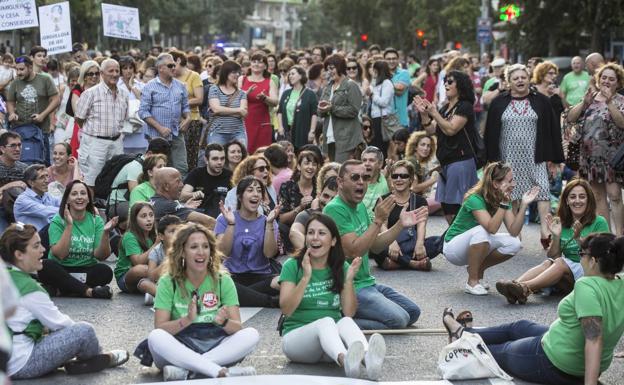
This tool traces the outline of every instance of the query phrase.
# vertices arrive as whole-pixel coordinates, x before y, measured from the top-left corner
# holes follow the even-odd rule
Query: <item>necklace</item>
[[[527,114],[530,105],[527,98],[522,100],[512,100],[511,103],[512,110],[518,115],[522,116]],[[522,110],[518,110],[517,105],[521,105]]]

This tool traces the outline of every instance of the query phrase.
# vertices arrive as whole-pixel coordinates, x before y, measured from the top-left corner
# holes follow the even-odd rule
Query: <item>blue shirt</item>
[[[409,124],[408,111],[407,107],[408,103],[409,90],[408,89],[410,85],[410,78],[409,71],[397,67],[396,71],[391,79],[394,85],[399,84],[403,84],[406,88],[401,96],[396,95],[396,92],[394,97],[395,111],[402,126],[407,127]]]
[[[28,188],[15,199],[14,207],[14,214],[16,221],[35,226],[39,230],[49,224],[54,215],[59,213],[60,199],[50,196],[47,192],[40,196],[35,193],[32,189]]]
[[[178,136],[179,132],[179,126],[181,118],[184,113],[190,113],[187,90],[185,84],[173,78],[169,87],[161,81],[158,76],[147,83],[143,89],[141,95],[141,101],[139,111],[139,117],[144,120],[151,117],[163,126],[171,129],[173,136]],[[161,137],[160,133],[153,127],[148,124],[146,134],[150,137]],[[171,136],[164,138],[171,140]]]

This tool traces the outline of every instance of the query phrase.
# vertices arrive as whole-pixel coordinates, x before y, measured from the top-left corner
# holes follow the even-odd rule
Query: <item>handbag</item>
[[[401,124],[396,112],[393,112],[381,117],[382,131],[382,137],[384,142],[390,141],[395,133],[400,129],[404,128]],[[381,99],[382,89],[380,86],[380,97]],[[394,97],[393,102],[394,104]]]
[[[138,114],[140,106],[140,100],[133,99],[128,101],[128,119],[124,121],[121,131],[123,133],[129,134],[136,133],[141,131],[144,125],[144,121],[140,118]]]
[[[455,341],[445,346],[440,353],[438,359],[438,372],[444,380],[463,380],[493,378],[499,378],[510,382],[513,378],[503,370],[502,370],[492,355],[487,346],[482,339],[480,335],[464,331],[461,337]]]

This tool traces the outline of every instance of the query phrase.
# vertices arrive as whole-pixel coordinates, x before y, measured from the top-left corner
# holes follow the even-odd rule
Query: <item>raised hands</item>
[[[117,225],[120,217],[116,216],[112,218],[105,224],[104,228],[104,232],[108,232],[115,228]]]
[[[561,222],[559,217],[555,217],[551,214],[549,213],[546,217],[546,224],[548,229],[554,237],[558,238],[561,236],[562,228]]]
[[[235,224],[235,218],[233,210],[230,208],[225,206],[223,201],[220,201],[219,205],[220,211],[223,216],[226,220],[228,224]]]
[[[414,210],[409,211],[405,208],[401,211],[400,216],[400,220],[403,227],[408,227],[416,225],[427,220],[428,216],[428,206],[424,206]]]
[[[274,209],[270,211],[267,217],[267,223],[273,223],[275,219],[276,219],[279,217],[279,213],[281,208],[281,204],[277,204]]]
[[[394,195],[390,195],[384,199],[379,201],[375,208],[374,212],[376,220],[382,221],[382,224],[386,222],[392,209],[393,209],[396,203]]]
[[[303,277],[306,278],[310,278],[312,273],[312,268],[309,253],[310,255],[310,250],[308,249],[304,255],[302,259],[301,264],[303,271]]]
[[[362,262],[362,258],[361,257],[357,257],[352,260],[346,275],[346,282],[353,282],[355,276],[359,270],[360,267]]]
[[[522,202],[524,205],[528,205],[534,201],[537,197],[540,191],[540,187],[538,186],[533,186],[532,188],[523,194],[522,198]]]

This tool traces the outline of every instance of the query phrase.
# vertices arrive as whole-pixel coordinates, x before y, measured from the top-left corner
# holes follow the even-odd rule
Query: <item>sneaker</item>
[[[152,306],[154,303],[154,298],[151,294],[147,293],[145,293],[144,300],[144,305],[147,306]]]
[[[482,279],[480,281],[479,279],[479,284],[484,288],[489,291],[491,287],[489,283],[486,281]]]
[[[374,333],[369,340],[369,348],[365,355],[364,360],[368,379],[372,381],[377,381],[381,377],[382,371],[382,367],[386,352],[386,345],[384,339],[381,334]]]
[[[108,354],[98,354],[90,358],[82,360],[75,359],[68,362],[64,365],[65,370],[67,374],[72,375],[77,375],[98,372],[107,368],[108,368],[111,362],[111,356]]]
[[[105,285],[103,286],[97,286],[92,289],[92,298],[107,299],[111,299],[112,297],[112,291],[110,287],[111,286]]]
[[[356,341],[350,345],[344,358],[344,365],[345,375],[350,378],[360,378],[360,368],[362,360],[364,357],[365,351],[363,343],[360,341]]]
[[[175,366],[171,365],[167,365],[163,367],[163,381],[182,381],[187,380],[189,374],[188,370]]]
[[[483,296],[488,294],[488,291],[480,284],[479,283],[474,286],[470,286],[467,282],[465,286],[464,292],[472,295]]]
[[[112,350],[108,353],[110,354],[110,358],[109,367],[116,367],[125,364],[129,359],[129,352],[125,350]]]
[[[234,366],[227,369],[226,377],[247,376],[254,376],[256,375],[256,371],[254,367],[250,366]]]

